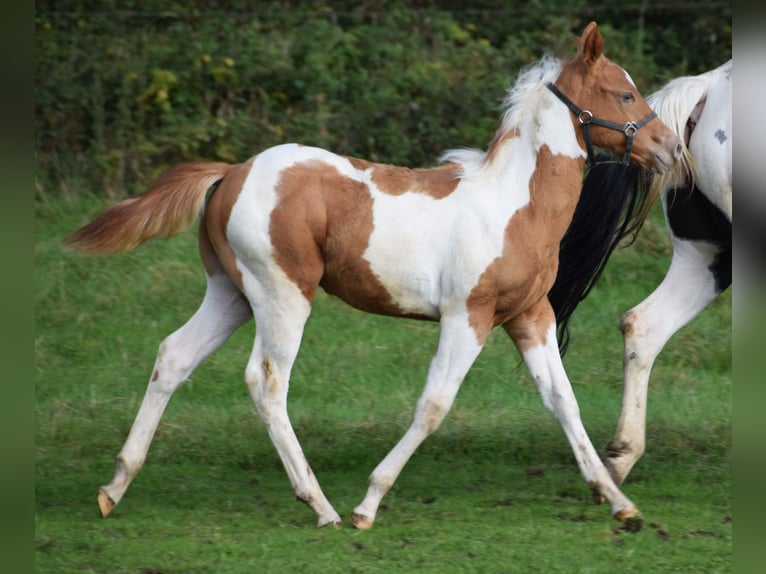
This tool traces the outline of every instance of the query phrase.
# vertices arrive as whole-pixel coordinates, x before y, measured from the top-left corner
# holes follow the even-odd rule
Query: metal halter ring
[[[575,104],[553,84],[549,82],[546,86],[554,95],[566,105],[573,114],[575,114],[583,128],[583,135],[586,147],[588,161],[592,167],[596,162],[593,150],[589,125],[592,123],[596,125],[623,132],[627,137],[625,152],[621,163],[629,163],[632,146],[635,137],[640,127],[642,127],[652,120],[657,117],[656,112],[652,112],[637,122],[629,122],[622,124],[595,117],[593,113],[588,110],[584,110],[580,108]]]

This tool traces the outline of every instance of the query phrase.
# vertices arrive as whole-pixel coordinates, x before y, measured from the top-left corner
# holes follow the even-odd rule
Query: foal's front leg
[[[515,343],[542,397],[544,406],[559,420],[573,451],[582,475],[595,494],[602,496],[610,503],[612,514],[619,520],[640,522],[638,510],[615,484],[592,444],[582,423],[577,402],[570,382],[564,370],[557,343],[555,316],[546,297],[522,315],[503,325]]]
[[[373,525],[379,505],[383,497],[393,484],[404,466],[416,449],[440,424],[450,409],[461,383],[480,351],[483,345],[477,342],[477,334],[469,324],[467,314],[460,314],[456,316],[443,317],[441,321],[441,331],[437,352],[431,362],[424,392],[418,400],[413,422],[403,437],[371,474],[367,493],[363,501],[353,510],[352,521],[357,528],[366,529]],[[486,333],[482,333],[481,340],[485,339]]]

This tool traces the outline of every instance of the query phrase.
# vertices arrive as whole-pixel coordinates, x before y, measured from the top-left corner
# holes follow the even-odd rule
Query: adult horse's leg
[[[638,521],[638,510],[614,483],[592,444],[580,419],[579,408],[570,382],[564,370],[556,339],[556,322],[550,303],[544,298],[527,311],[503,325],[517,347],[541,395],[544,406],[559,420],[573,451],[581,472],[594,494],[602,496],[610,503],[612,514],[618,519],[624,521]]]
[[[290,373],[299,349],[305,323],[310,313],[310,304],[297,287],[277,280],[265,280],[271,287],[267,290],[263,289],[263,284],[248,274],[245,278],[246,291],[250,294],[257,330],[253,350],[246,369],[245,380],[249,393],[286,470],[296,497],[314,510],[318,517],[318,527],[329,524],[340,526],[341,518],[327,499],[307,461],[289,419],[287,409],[287,398]]]
[[[116,470],[112,481],[100,489],[98,499],[101,515],[106,517],[123,496],[131,481],[143,465],[150,445],[162,415],[172,395],[200,363],[220,346],[236,329],[251,318],[251,310],[246,300],[224,272],[207,277],[207,290],[200,307],[185,325],[167,337],[160,345],[153,372],[142,402],[128,437],[116,459]]]
[[[466,374],[483,346],[477,342],[477,334],[469,323],[466,313],[442,317],[439,343],[437,351],[431,362],[424,391],[418,401],[413,421],[402,438],[370,475],[368,488],[365,498],[353,511],[352,521],[357,528],[364,529],[369,528],[373,525],[379,505],[383,497],[393,484],[404,466],[416,449],[428,435],[437,429],[449,410],[460,386]],[[489,329],[478,336],[483,342]]]
[[[670,267],[663,281],[651,295],[638,305],[624,314],[621,323],[624,342],[624,384],[621,413],[615,436],[607,446],[606,464],[615,482],[620,485],[645,450],[645,426],[647,394],[650,373],[655,359],[671,336],[701,312],[718,294],[715,277],[709,268],[719,249],[712,245],[680,240],[675,240],[673,244],[674,251]]]

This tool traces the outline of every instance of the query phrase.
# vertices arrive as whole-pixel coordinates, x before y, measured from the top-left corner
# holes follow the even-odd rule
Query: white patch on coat
[[[368,184],[373,196],[373,230],[365,256],[372,270],[390,294],[395,304],[406,312],[437,316],[446,308],[463,305],[484,271],[503,251],[506,227],[515,213],[530,202],[530,182],[535,170],[537,153],[544,144],[554,153],[576,158],[585,156],[577,141],[569,110],[545,86],[545,82],[554,81],[560,71],[560,64],[551,58],[524,72],[506,99],[507,108],[498,134],[518,132],[518,136],[505,138],[490,160],[486,153],[473,150],[454,150],[443,155],[442,160],[461,164],[462,179],[456,189],[444,198],[436,199],[425,194],[408,192],[396,196],[384,193],[375,186],[368,172],[360,172],[359,177]]]
[[[695,182],[699,189],[732,221],[732,142],[733,138],[731,64],[731,60],[709,73],[711,83],[702,112],[692,133],[688,147],[694,159],[695,171]],[[720,137],[719,132],[723,132],[727,137]]]

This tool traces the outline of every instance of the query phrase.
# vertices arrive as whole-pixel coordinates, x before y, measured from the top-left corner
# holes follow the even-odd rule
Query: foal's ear
[[[591,65],[603,55],[603,39],[596,22],[591,22],[586,27],[580,39],[579,44],[578,55],[583,59],[586,64]]]

